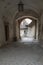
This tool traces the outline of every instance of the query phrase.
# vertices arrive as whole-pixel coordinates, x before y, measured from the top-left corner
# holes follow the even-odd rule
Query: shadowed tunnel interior
[[[0,65],[43,65],[43,0],[0,0]]]

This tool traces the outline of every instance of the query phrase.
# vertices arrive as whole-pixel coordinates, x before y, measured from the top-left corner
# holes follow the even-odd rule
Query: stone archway
[[[15,36],[17,39],[17,41],[20,37],[20,34],[19,29],[20,31],[19,27],[20,29],[20,23],[23,19],[28,18],[34,19],[37,23],[36,22],[37,28],[37,30],[35,29],[37,32],[36,36],[38,41],[39,36],[38,38],[38,32],[39,28],[38,30],[39,24],[39,15],[35,12],[31,10],[26,10],[22,12],[17,12],[15,16],[15,21],[14,19],[15,23],[14,22],[15,26],[13,27],[17,27],[15,29],[16,33],[15,31]],[[18,22],[19,22],[19,23],[18,24]]]
[[[23,19],[28,18],[33,19],[35,22],[35,39],[39,40],[38,39],[38,25],[37,27],[38,23],[38,20],[28,16],[24,16],[20,18],[21,19],[16,20],[16,36],[18,41],[20,38],[20,23],[21,23]],[[37,28],[37,29],[36,30],[36,28]]]
[[[22,20],[20,24],[20,37],[22,41],[23,39],[28,41],[28,40],[32,41],[32,40],[36,39],[36,35],[37,31],[36,33],[37,28],[35,27],[37,26],[36,23],[38,23],[34,20],[29,18],[26,18]]]

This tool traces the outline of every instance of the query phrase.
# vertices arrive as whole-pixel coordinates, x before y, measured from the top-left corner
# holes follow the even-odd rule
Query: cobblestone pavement
[[[37,45],[32,45],[24,46],[23,47],[21,46],[22,47],[18,46],[15,47],[14,45],[9,47],[0,48],[0,65],[43,65],[43,48],[42,48]]]

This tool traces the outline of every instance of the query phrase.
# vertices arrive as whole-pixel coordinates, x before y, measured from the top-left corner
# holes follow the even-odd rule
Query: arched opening
[[[29,41],[38,40],[38,21],[35,19],[27,16],[25,17],[19,18],[16,22],[16,35],[18,41],[19,39],[23,41]]]
[[[26,39],[28,38],[28,41],[30,38],[31,40],[38,40],[39,39],[39,14],[33,10],[30,9],[29,10],[25,9],[23,12],[17,12],[14,19],[15,22],[14,22],[15,25],[14,25],[15,30],[14,30],[14,35],[15,37],[14,38],[16,38],[16,40],[19,40],[19,39],[22,40],[23,39],[23,36],[28,37]],[[27,23],[25,26],[26,28],[23,29],[22,27],[23,31],[21,31],[21,27],[20,27],[22,23]],[[29,21],[29,20],[31,20],[31,23],[30,22],[23,22],[23,21],[27,21],[27,20]],[[22,35],[23,33],[24,35]],[[22,26],[23,27],[24,25]],[[27,32],[27,31],[29,31]],[[15,27],[16,27],[16,28]],[[25,31],[24,31],[25,30]],[[16,32],[15,32],[16,31]]]
[[[33,19],[26,18],[25,19],[24,18],[20,24],[20,36],[22,40],[33,40],[35,37],[35,25],[33,21],[31,20]]]

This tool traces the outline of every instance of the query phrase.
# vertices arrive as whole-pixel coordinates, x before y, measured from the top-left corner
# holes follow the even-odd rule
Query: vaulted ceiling
[[[2,15],[6,14],[9,15],[9,14],[13,15],[15,12],[16,10],[17,12],[17,4],[18,4],[20,0],[0,0],[0,16],[2,13]],[[39,13],[39,12],[43,10],[43,0],[22,0],[24,4],[24,8],[27,9],[32,9]]]

